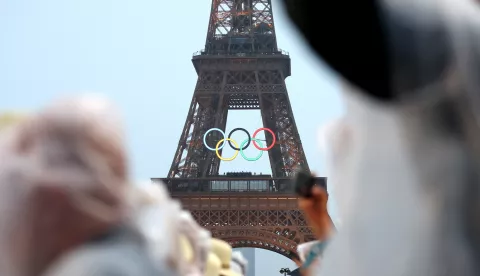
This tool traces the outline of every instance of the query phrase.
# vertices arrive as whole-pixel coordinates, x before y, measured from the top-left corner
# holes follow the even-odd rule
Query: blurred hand
[[[304,213],[309,224],[313,229],[317,239],[320,240],[325,240],[329,238],[334,231],[333,223],[328,213],[327,206],[328,198],[328,194],[326,190],[318,186],[314,186],[312,189],[312,197],[306,198],[300,197],[298,203],[300,208]]]

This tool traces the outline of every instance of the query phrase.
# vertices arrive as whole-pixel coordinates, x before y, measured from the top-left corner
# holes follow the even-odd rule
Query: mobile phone
[[[312,196],[311,192],[312,188],[316,183],[315,179],[309,172],[304,170],[301,170],[297,172],[297,173],[294,180],[295,184],[295,191],[300,197],[304,197],[307,198]]]
[[[327,179],[324,177],[317,177],[311,174],[309,170],[302,169],[302,170],[297,171],[296,176],[295,174],[293,186],[296,194],[301,197],[308,198],[312,196],[312,186],[318,186],[326,190],[327,190]]]

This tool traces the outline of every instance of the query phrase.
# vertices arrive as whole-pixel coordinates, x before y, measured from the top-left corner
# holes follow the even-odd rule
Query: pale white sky
[[[40,107],[58,96],[86,91],[103,93],[114,100],[123,111],[126,119],[132,167],[132,177],[136,179],[146,179],[166,176],[186,117],[196,80],[196,74],[191,63],[192,53],[204,47],[210,9],[212,0],[163,1],[155,0],[42,0],[0,0],[0,109],[32,110]],[[290,53],[292,60],[292,76],[287,79],[288,90],[306,155],[312,170],[322,173],[324,163],[317,145],[317,129],[342,113],[338,82],[312,54],[288,21],[277,1],[273,0],[275,22],[279,47]],[[277,275],[281,267],[293,267],[292,263],[283,257],[267,251],[257,250],[257,275]],[[226,130],[242,127],[252,131],[262,125],[258,111],[238,112],[230,112]],[[250,162],[238,160],[221,165],[221,171],[242,171],[269,172],[268,155],[264,155],[258,162]]]

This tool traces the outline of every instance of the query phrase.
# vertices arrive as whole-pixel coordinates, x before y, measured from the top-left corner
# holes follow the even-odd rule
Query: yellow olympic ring
[[[228,158],[223,158],[219,153],[219,147],[221,143],[225,141],[229,141],[233,143],[236,148],[239,148],[238,144],[232,139],[231,138],[227,138],[225,139],[221,139],[217,144],[215,150],[217,156],[220,160],[225,161],[231,161],[235,159],[238,155],[239,154],[239,150],[236,150],[234,155],[232,157]]]

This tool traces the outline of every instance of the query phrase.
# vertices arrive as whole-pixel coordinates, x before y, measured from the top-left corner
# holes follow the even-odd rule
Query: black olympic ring
[[[246,129],[242,128],[235,128],[229,133],[228,138],[231,139],[232,134],[236,131],[242,131],[246,133],[248,137],[248,141],[246,145],[241,149],[242,151],[248,148],[251,142],[251,138],[250,134]],[[240,148],[235,147],[232,143],[231,140],[227,140],[231,148],[237,151],[241,150],[240,149]]]

